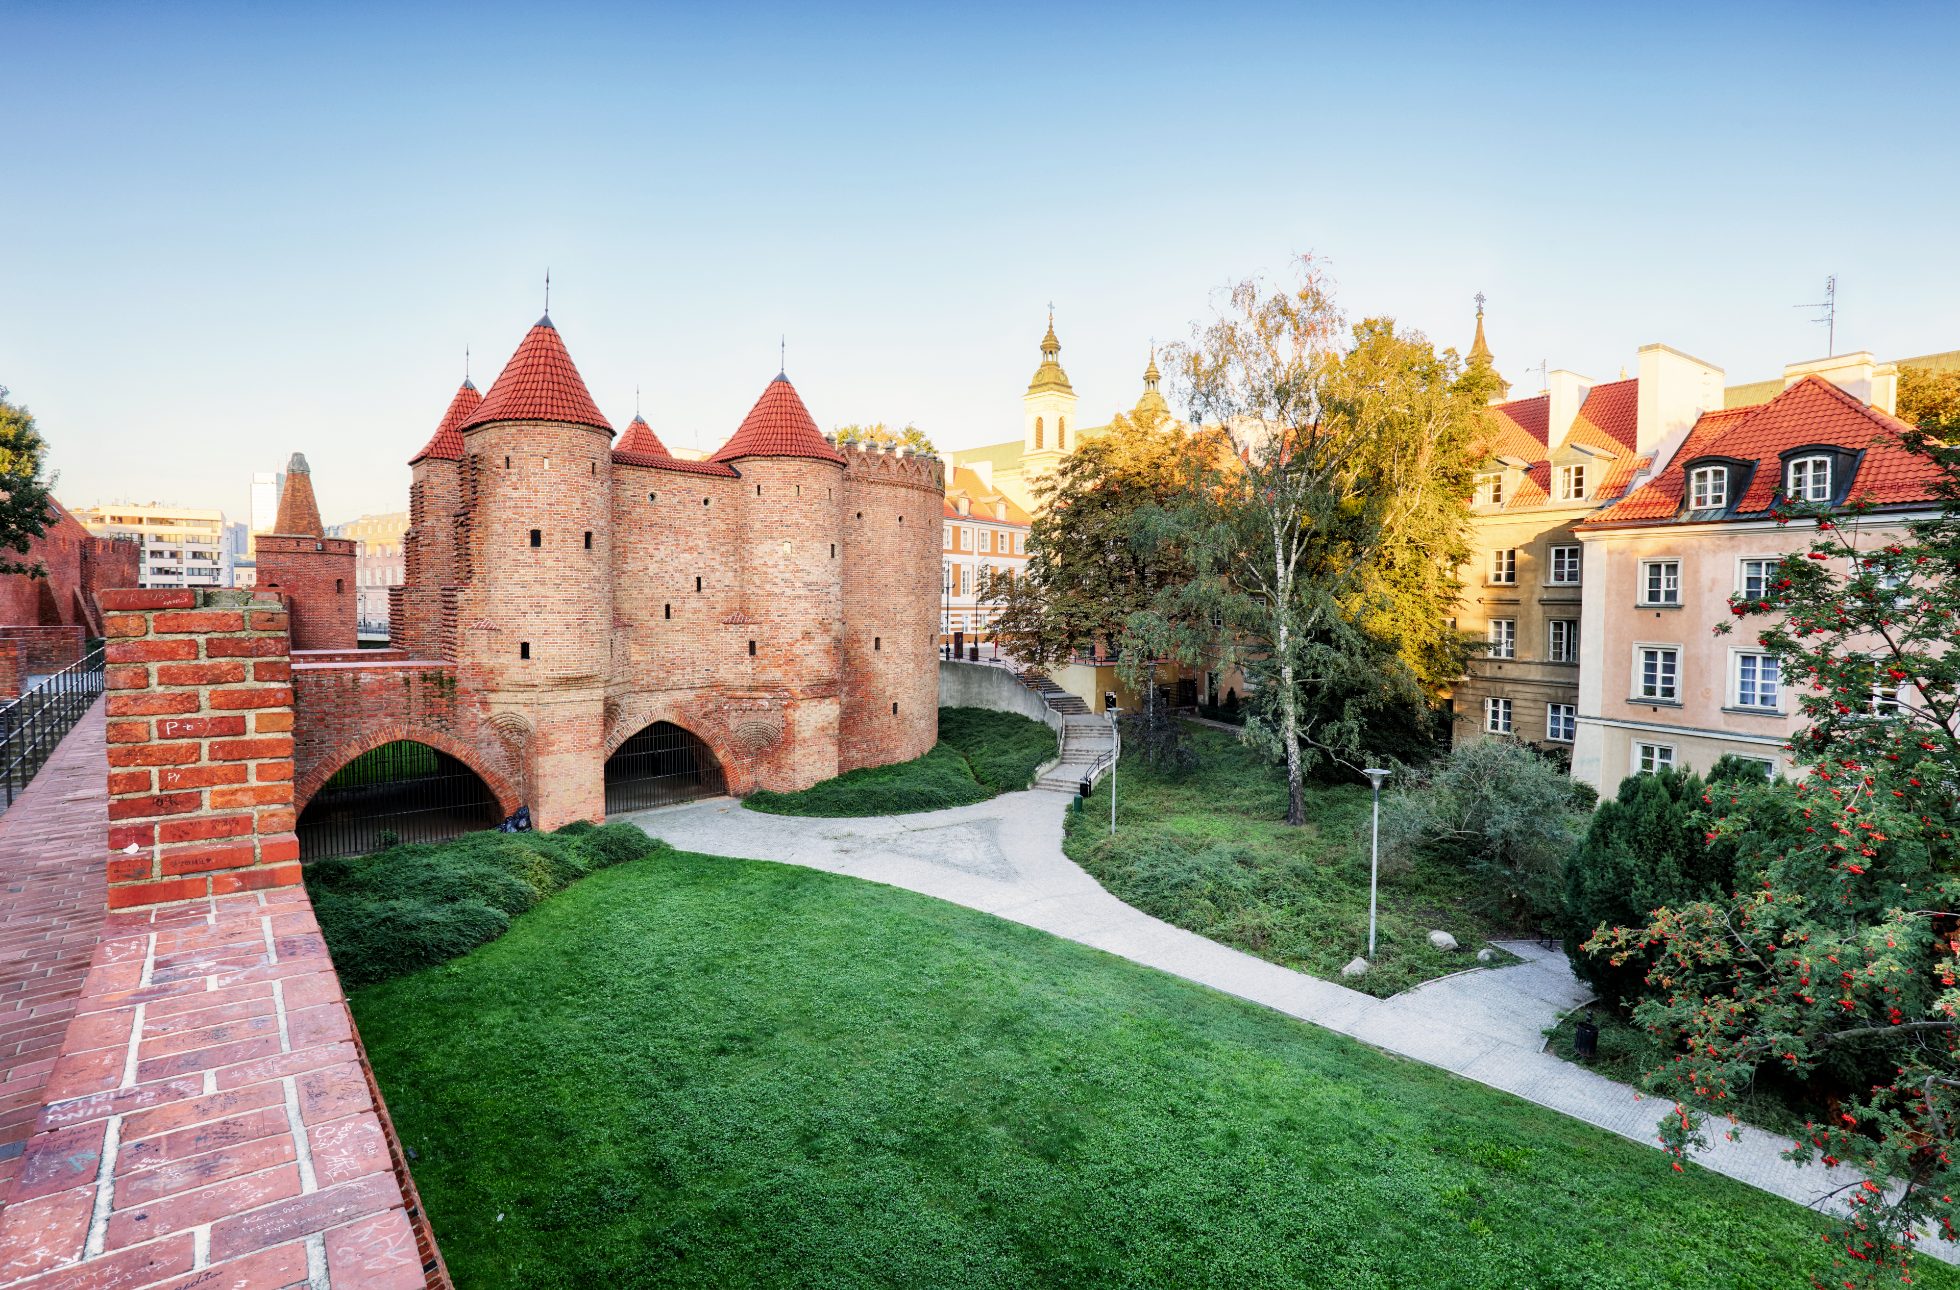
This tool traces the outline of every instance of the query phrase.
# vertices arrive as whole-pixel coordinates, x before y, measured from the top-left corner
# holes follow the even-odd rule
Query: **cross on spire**
[[[1480,318],[1483,313],[1486,300],[1485,294],[1480,291],[1475,294],[1474,299],[1477,309],[1477,314]]]

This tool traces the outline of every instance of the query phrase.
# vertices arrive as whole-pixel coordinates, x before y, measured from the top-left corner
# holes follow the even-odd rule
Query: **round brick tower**
[[[728,619],[723,637],[728,683],[759,696],[780,696],[784,703],[781,728],[791,750],[791,763],[774,767],[782,787],[799,788],[837,774],[841,679],[844,459],[823,437],[787,377],[780,374],[769,383],[737,432],[709,461],[731,467],[740,475],[739,500],[743,511],[742,538],[734,557],[740,590],[740,609]]]
[[[460,583],[459,562],[461,464],[465,455],[461,428],[482,401],[474,384],[466,378],[452,399],[430,441],[411,459],[410,528],[404,539],[404,583],[391,598],[391,644],[421,658],[443,657],[442,589]]]
[[[845,523],[843,709],[840,733],[840,770],[912,759],[930,750],[937,738],[938,668],[936,659],[944,502],[943,469],[939,459],[859,446],[847,451]]]
[[[538,826],[549,828],[580,818],[603,819],[603,704],[612,640],[610,427],[596,406],[548,315],[535,324],[484,397],[459,428],[464,451],[459,492],[468,532],[458,560],[467,589],[459,601],[455,654],[468,683],[485,694],[493,711],[516,711],[532,729],[531,807]]]

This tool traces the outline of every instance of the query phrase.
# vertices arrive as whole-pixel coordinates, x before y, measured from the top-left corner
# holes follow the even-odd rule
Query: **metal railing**
[[[0,809],[9,808],[52,754],[59,743],[103,692],[104,649],[99,646],[85,653],[81,660],[42,679],[30,690],[0,709]]]

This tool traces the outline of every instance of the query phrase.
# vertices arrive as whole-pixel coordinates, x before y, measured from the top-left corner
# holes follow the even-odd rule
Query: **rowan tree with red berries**
[[[1786,1160],[1847,1166],[1845,1224],[1832,1244],[1836,1271],[1817,1285],[1869,1285],[1908,1281],[1918,1234],[1956,1235],[1955,1125],[1960,1114],[1960,930],[1960,650],[1960,452],[1921,434],[1907,441],[1938,472],[1940,514],[1902,524],[1860,501],[1836,507],[1781,505],[1776,518],[1793,531],[1813,529],[1806,549],[1785,557],[1759,596],[1736,596],[1727,630],[1756,632],[1807,720],[1790,745],[1799,769],[1796,780],[1712,786],[1705,799],[1708,840],[1736,848],[1736,889],[1725,898],[1654,910],[1644,926],[1599,928],[1584,948],[1645,969],[1646,992],[1633,1011],[1667,1056],[1646,1084],[1676,1101],[1659,1134],[1678,1162],[1723,1117],[1736,1135],[1733,1106],[1758,1080],[1802,1081],[1827,1095],[1829,1109],[1784,1151]]]

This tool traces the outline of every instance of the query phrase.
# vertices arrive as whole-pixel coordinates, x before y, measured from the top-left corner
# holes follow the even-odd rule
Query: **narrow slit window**
[[[834,543],[830,545],[830,557],[835,559],[837,554],[836,545]]]
[[[898,714],[898,704],[895,700],[891,705],[891,712],[894,716]]]
[[[754,639],[748,642],[748,656],[755,657],[757,653],[757,643]]]
[[[755,487],[757,496],[761,496],[763,491],[762,486],[759,482]]]
[[[665,620],[671,620],[672,615],[671,608],[671,603],[663,605],[663,615]]]
[[[542,536],[541,529],[534,529],[529,530],[529,546],[535,548],[541,547],[542,543]]]
[[[507,471],[511,466],[511,458],[507,455],[504,459],[504,467]]]
[[[593,547],[593,535],[591,531],[584,531],[584,548],[590,551]]]
[[[531,656],[531,647],[529,641],[520,642],[520,659],[528,660]]]
[[[881,638],[874,635],[874,652],[881,651]]]
[[[344,580],[337,578],[335,581],[335,588],[336,594],[344,594]]]
[[[701,576],[696,576],[695,581],[695,589],[697,593],[702,591],[703,587],[703,581]]]

